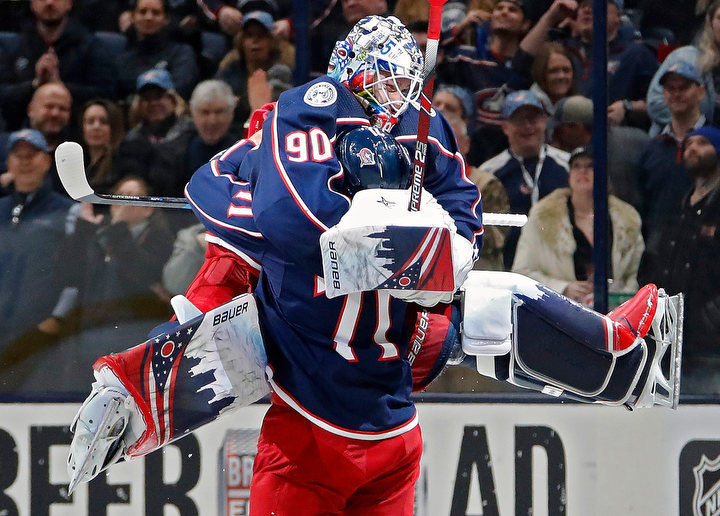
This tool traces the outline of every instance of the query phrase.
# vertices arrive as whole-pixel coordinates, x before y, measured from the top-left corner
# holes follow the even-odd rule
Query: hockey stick
[[[164,208],[176,208],[189,209],[190,206],[185,198],[154,196],[132,196],[96,193],[88,183],[84,167],[84,160],[82,147],[74,142],[64,142],[57,147],[55,154],[57,169],[61,182],[68,193],[74,200],[96,204],[118,204]],[[520,214],[490,213],[483,213],[483,221],[484,225],[509,226],[523,226],[527,220],[526,215]]]
[[[420,210],[421,190],[424,180],[426,162],[428,137],[431,112],[431,101],[434,84],[434,73],[440,36],[442,9],[447,0],[428,0],[430,4],[426,52],[423,74],[425,84],[420,98],[421,108],[419,112],[416,147],[414,155],[413,172],[411,187],[411,192],[408,211],[416,211]]]
[[[174,208],[189,209],[190,206],[185,198],[154,196],[132,196],[96,193],[88,183],[84,167],[83,151],[81,146],[74,142],[63,142],[56,150],[55,156],[59,177],[65,189],[74,200],[96,204],[118,204],[166,208]],[[527,216],[522,214],[483,213],[483,221],[485,225],[508,226],[523,226],[527,220]]]
[[[72,198],[79,201],[97,204],[120,204],[167,208],[190,208],[187,200],[182,198],[151,196],[129,196],[110,194],[97,194],[88,183],[84,167],[83,148],[76,142],[64,142],[58,146],[55,152],[55,159],[59,177],[64,188]]]

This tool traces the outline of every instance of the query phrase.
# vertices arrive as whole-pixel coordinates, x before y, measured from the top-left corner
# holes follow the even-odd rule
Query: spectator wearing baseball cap
[[[715,115],[717,86],[715,77],[720,73],[717,56],[720,55],[720,26],[714,21],[716,16],[720,11],[720,1],[715,0],[708,5],[704,16],[705,20],[702,28],[694,38],[677,38],[681,41],[696,40],[696,45],[687,45],[676,49],[667,56],[652,79],[647,95],[648,113],[653,123],[649,133],[654,137],[670,121],[670,113],[663,97],[663,90],[660,79],[668,68],[679,62],[686,62],[694,65],[702,79],[702,83],[706,90],[706,96],[701,102],[701,111],[705,116],[709,124],[714,124],[720,117]],[[658,15],[666,21],[677,25],[680,12],[674,12],[672,22],[666,11],[659,11]],[[685,32],[694,32],[694,28],[688,24],[684,28]],[[646,13],[643,19],[644,23],[651,13]],[[691,15],[692,9],[685,9],[691,13],[682,13],[686,15]],[[667,3],[675,3],[675,0],[667,0]],[[664,3],[659,0],[652,0],[656,3]]]
[[[699,108],[706,92],[696,67],[689,62],[677,62],[666,69],[659,81],[663,90],[663,98],[670,112],[670,120],[657,136],[649,140],[643,149],[638,166],[637,175],[640,197],[639,211],[643,219],[644,230],[649,246],[654,238],[662,239],[664,230],[680,213],[683,194],[690,187],[690,180],[681,161],[682,147],[689,132],[707,125],[707,120]]]
[[[8,171],[0,175],[0,185],[4,194],[14,191],[27,192],[33,192],[42,184],[52,163],[49,153],[49,149],[44,137],[39,131],[32,129],[24,129],[13,132],[8,136],[5,151],[8,158]],[[18,167],[17,156],[30,158],[34,166]],[[14,166],[10,169],[11,161]]]
[[[234,39],[234,49],[229,52],[221,62],[215,78],[228,83],[238,99],[234,120],[234,130],[239,133],[252,112],[267,103],[277,100],[279,94],[290,86],[291,78],[291,67],[295,60],[295,51],[293,46],[273,33],[274,24],[272,15],[268,11],[255,9],[247,12],[243,15],[242,30]]]
[[[183,99],[174,91],[173,82],[169,72],[161,69],[151,69],[140,74],[136,80],[137,93],[134,97],[130,110],[130,121],[136,123],[128,132],[119,150],[119,155],[126,157],[133,155],[141,158],[145,165],[144,170],[134,172],[150,182],[155,191],[161,191],[163,185],[153,178],[155,162],[158,154],[166,147],[172,148],[177,141],[184,141],[193,130],[192,122],[187,114],[187,106]]]
[[[628,126],[608,126],[607,155],[607,172],[610,191],[620,199],[634,206],[638,205],[639,199],[637,180],[635,176],[641,152],[649,139],[647,133],[641,129]],[[548,122],[548,139],[551,145],[569,152],[576,148],[589,145],[592,139],[593,101],[581,95],[574,95],[558,101],[555,112]]]
[[[189,126],[189,120],[185,114],[187,107],[185,103],[175,92],[170,74],[167,70],[157,69],[151,69],[140,74],[136,81],[137,93],[130,110],[131,121],[135,119],[140,121],[128,133],[126,140],[132,140],[138,138],[146,139],[150,143],[154,145],[173,140]]]
[[[568,152],[578,147],[588,145],[591,139],[593,116],[593,104],[591,100],[581,95],[573,95],[559,100],[555,106],[555,110],[548,124],[548,139],[555,146]]]
[[[132,13],[132,26],[127,30],[128,44],[127,49],[117,57],[117,64],[120,93],[122,97],[130,95],[135,91],[138,76],[147,70],[156,68],[168,70],[175,90],[184,99],[188,99],[199,78],[199,73],[196,55],[190,46],[173,40],[168,27],[169,19],[164,0],[137,0]]]
[[[567,186],[567,170],[568,153],[544,143],[548,117],[538,97],[530,90],[521,90],[508,94],[501,110],[502,122],[502,130],[508,139],[509,147],[480,166],[481,169],[494,174],[501,181],[507,192],[512,213],[528,213],[532,205],[557,188]],[[519,234],[519,229],[512,229],[509,233],[505,244],[504,259],[505,267],[509,269],[512,263]]]
[[[15,371],[4,362],[13,353],[8,353],[7,347],[23,334],[30,336],[25,342],[25,346],[31,344],[36,349],[46,343],[43,331],[47,329],[41,321],[50,318],[64,285],[64,273],[68,271],[62,259],[63,247],[72,220],[69,216],[69,211],[75,204],[68,195],[55,192],[48,175],[52,162],[45,139],[39,131],[32,129],[23,129],[9,134],[7,147],[8,153],[8,170],[2,177],[4,181],[10,180],[11,193],[0,197],[0,238],[3,248],[3,258],[0,262],[0,302],[3,307],[3,343],[0,347],[3,357],[3,371]],[[7,376],[0,378],[0,389],[10,389],[21,379],[21,375],[15,378]],[[28,351],[20,346],[22,352]]]
[[[674,75],[681,77],[702,87],[702,79],[698,70],[693,64],[686,61],[679,61],[669,66],[660,77],[659,82],[664,88],[666,80]]]

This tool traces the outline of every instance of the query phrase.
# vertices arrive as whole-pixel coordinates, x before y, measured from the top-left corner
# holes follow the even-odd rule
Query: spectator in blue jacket
[[[51,166],[51,159],[45,139],[40,132],[29,128],[11,133],[8,142],[8,172],[12,177],[14,190],[12,194],[0,198],[0,239],[3,243],[0,255],[0,358],[0,364],[6,364],[9,360],[7,346],[16,338],[28,333],[34,336],[36,345],[42,336],[54,333],[57,322],[53,318],[64,284],[65,269],[61,257],[62,242],[67,238],[67,219],[73,202],[68,196],[54,192],[47,176]]]
[[[188,99],[199,78],[198,64],[195,53],[189,45],[176,42],[170,36],[168,27],[167,0],[138,0],[132,12],[133,25],[128,31],[128,49],[117,58],[117,63],[120,93],[123,97],[135,92],[138,75],[150,69],[163,69],[169,72],[176,90],[183,98]]]
[[[31,0],[30,6],[34,16],[33,22],[23,28],[21,34],[21,44],[19,50],[13,54],[5,56],[4,62],[0,62],[0,96],[2,107],[9,129],[19,129],[25,114],[25,109],[37,87],[49,82],[63,82],[76,102],[82,103],[95,97],[111,97],[115,95],[116,71],[107,51],[101,42],[84,27],[69,17],[73,0]]]
[[[647,109],[653,124],[650,130],[651,136],[656,135],[670,120],[670,112],[663,96],[663,90],[660,80],[668,68],[678,62],[683,61],[693,64],[701,74],[702,83],[707,93],[701,102],[701,110],[710,124],[720,119],[720,106],[716,91],[718,86],[716,82],[720,74],[720,23],[714,21],[720,14],[720,0],[714,0],[708,7],[703,27],[698,35],[696,44],[678,48],[668,55],[655,74],[653,78],[647,93]]]

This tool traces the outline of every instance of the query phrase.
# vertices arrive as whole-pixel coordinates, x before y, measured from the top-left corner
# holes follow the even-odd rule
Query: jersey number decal
[[[363,298],[363,293],[358,292],[346,295],[333,339],[335,349],[342,357],[351,362],[356,362],[358,359],[351,346],[362,308]],[[398,347],[387,339],[387,332],[391,326],[390,313],[390,294],[385,291],[376,291],[377,307],[377,320],[373,340],[383,350],[378,360],[388,360],[398,358],[399,354]]]
[[[333,153],[332,146],[329,138],[321,129],[314,127],[307,132],[301,131],[295,131],[290,133],[286,136],[285,145],[287,156],[290,161],[301,163],[311,160],[315,162],[321,162],[330,159]]]
[[[245,207],[236,205],[231,203],[228,208],[227,213],[227,218],[234,217],[252,217],[252,211],[251,207]],[[240,190],[233,197],[233,199],[239,199],[251,202],[252,198],[250,192]]]

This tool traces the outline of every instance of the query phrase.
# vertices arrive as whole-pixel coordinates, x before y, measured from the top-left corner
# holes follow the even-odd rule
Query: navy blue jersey
[[[255,225],[252,214],[252,198],[249,181],[242,173],[240,166],[246,154],[253,149],[254,145],[250,140],[243,139],[218,154],[195,172],[185,189],[185,195],[191,207],[208,232],[207,240],[234,251],[259,271],[261,265],[262,253],[265,243],[262,235]]]
[[[233,187],[225,185],[224,199],[200,192],[204,184],[217,195],[222,188],[211,187],[209,182],[221,180],[227,173],[227,183],[249,181],[249,205],[255,225],[243,224],[244,232],[231,229],[221,234],[228,243],[241,249],[250,241],[260,246],[255,258],[263,264],[256,295],[267,351],[273,389],[287,403],[319,426],[338,434],[361,439],[382,439],[408,431],[417,424],[416,411],[410,400],[411,370],[405,355],[408,338],[404,333],[405,303],[377,290],[329,299],[324,294],[319,237],[328,228],[336,224],[349,207],[351,200],[339,191],[343,170],[332,147],[339,133],[371,123],[357,98],[340,83],[326,76],[282,94],[274,111],[264,123],[261,145],[242,154],[242,163],[233,171],[235,153],[244,149],[242,144],[225,159],[215,157],[217,171],[204,166],[186,189],[197,210],[217,219],[223,212],[222,206],[206,209],[199,200],[226,205]],[[438,113],[431,122],[425,186],[454,218],[459,232],[479,246],[481,242],[480,201],[478,189],[464,176],[464,164],[449,127]],[[414,152],[418,112],[410,109],[390,133]],[[247,231],[260,233],[260,239],[251,241]]]

